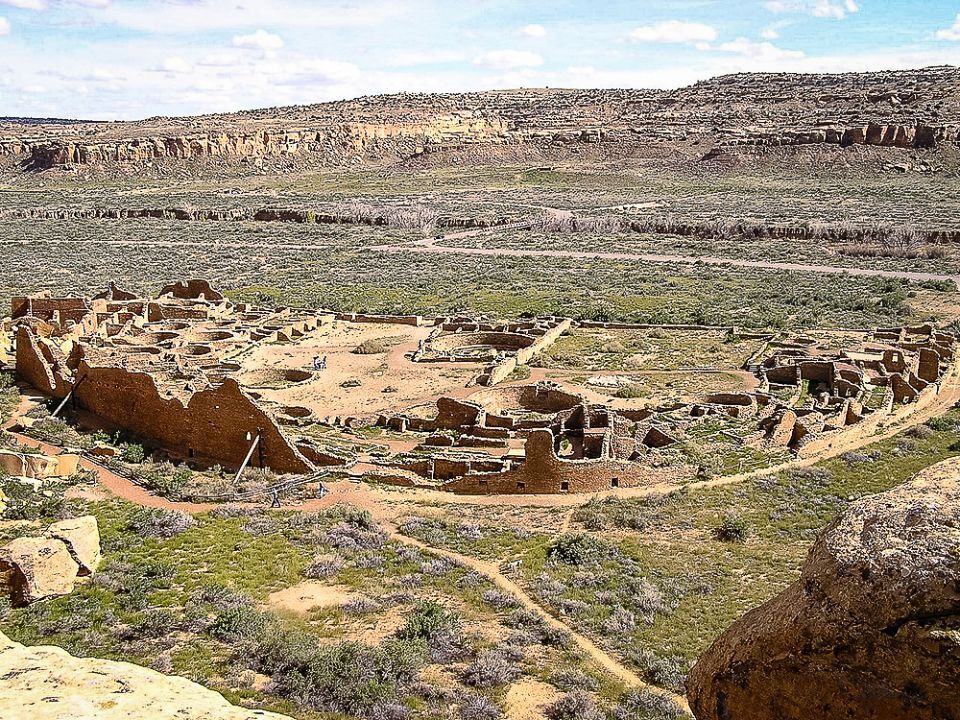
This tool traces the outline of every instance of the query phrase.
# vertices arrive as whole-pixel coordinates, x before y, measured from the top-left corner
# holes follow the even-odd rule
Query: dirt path
[[[913,271],[891,270],[727,258],[720,257],[639,253],[562,250],[454,247],[436,244],[442,241],[432,237],[405,245],[376,245],[358,248],[358,252],[416,253],[420,254],[569,259],[627,261],[686,265],[705,264],[709,265],[825,274],[902,279],[919,282],[928,281],[952,281],[960,285],[960,274],[954,275]],[[322,244],[284,243],[268,244],[249,242],[216,242],[213,247],[261,250],[272,247],[288,250],[316,250],[326,247]],[[177,241],[133,241],[100,239],[98,244],[122,247],[201,247],[202,243]],[[531,223],[526,222],[502,226],[463,231],[443,236],[443,240],[453,240],[517,229],[530,229]],[[63,245],[80,244],[80,241],[53,239],[32,239],[17,241],[7,241],[0,244],[22,245],[43,244]]]
[[[447,558],[472,569],[486,576],[500,588],[515,597],[525,609],[535,612],[539,616],[551,627],[566,633],[589,658],[605,670],[629,686],[645,688],[670,698],[689,712],[686,698],[645,682],[635,673],[620,663],[588,638],[578,633],[549,613],[531,598],[522,587],[503,574],[498,565],[493,563],[445,549],[435,547],[400,533],[390,522],[384,522],[392,539]]]
[[[447,254],[494,257],[552,258],[567,259],[629,261],[691,265],[700,263],[712,265],[800,272],[905,279],[913,281],[953,281],[960,284],[960,275],[953,275],[908,271],[890,270],[751,260],[719,257],[615,252],[531,249],[485,248],[455,247],[436,244],[438,240],[408,245],[382,245],[366,247],[364,251],[396,253],[404,252],[443,255]],[[444,239],[455,239],[467,235],[450,235]]]

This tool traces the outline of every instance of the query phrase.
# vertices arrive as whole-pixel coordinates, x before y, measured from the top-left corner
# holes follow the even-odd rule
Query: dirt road
[[[899,270],[892,270],[714,257],[704,256],[575,250],[518,249],[453,247],[441,244],[444,240],[453,240],[519,229],[529,229],[531,223],[519,223],[509,225],[459,232],[444,236],[442,240],[430,238],[403,245],[375,245],[357,248],[358,252],[410,253],[434,255],[459,255],[489,257],[551,258],[558,259],[626,261],[681,265],[707,265],[823,274],[902,279],[918,282],[931,281],[952,281],[960,285],[960,275]],[[206,247],[265,250],[273,247],[286,250],[315,250],[324,248],[323,244],[284,243],[268,244],[253,242],[218,242]],[[201,243],[178,241],[135,241],[98,239],[98,245],[138,248],[136,247],[201,247]],[[2,244],[44,244],[61,245],[79,244],[80,241],[47,238],[7,242]]]
[[[960,285],[960,275],[952,275],[921,272],[778,262],[702,256],[567,250],[486,248],[454,247],[440,244],[438,240],[410,245],[385,245],[371,246],[363,249],[371,252],[410,253],[499,257],[548,258],[586,260],[603,260],[695,265],[700,263],[709,265],[826,274],[904,279],[914,281],[952,281]],[[462,236],[449,236],[444,239],[454,239]]]

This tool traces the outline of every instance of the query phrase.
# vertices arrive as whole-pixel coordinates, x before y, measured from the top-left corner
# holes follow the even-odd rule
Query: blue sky
[[[518,2],[495,0],[0,0],[0,115],[78,117],[96,119],[135,119],[158,115],[183,115],[325,101],[385,92],[473,90],[512,87],[676,87],[719,74],[742,71],[835,72],[910,68],[938,64],[960,64],[960,0],[911,2],[894,0],[553,0]]]

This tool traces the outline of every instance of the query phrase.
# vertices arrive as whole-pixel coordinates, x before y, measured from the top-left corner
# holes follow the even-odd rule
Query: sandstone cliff
[[[0,632],[0,716],[6,720],[115,720],[146,717],[152,720],[290,720],[286,716],[232,706],[219,694],[180,677],[166,676],[152,670],[121,662],[75,658],[59,647],[26,647],[11,641]]]
[[[928,470],[901,488],[856,502],[821,535],[810,552],[799,580],[775,599],[743,616],[710,648],[693,669],[687,686],[690,704],[698,720],[806,720],[812,718],[844,718],[848,720],[956,720],[960,712],[960,460],[952,460]]]
[[[186,118],[158,118],[130,123],[0,122],[0,157],[12,158],[24,168],[39,170],[68,165],[139,164],[207,160],[229,163],[281,160],[330,165],[364,162],[396,162],[447,149],[512,147],[561,150],[586,145],[622,149],[667,144],[686,149],[737,146],[829,145],[922,148],[957,142],[960,125],[960,69],[947,67],[915,71],[826,75],[748,74],[726,76],[672,91],[527,89],[473,93],[389,95],[318,105]]]

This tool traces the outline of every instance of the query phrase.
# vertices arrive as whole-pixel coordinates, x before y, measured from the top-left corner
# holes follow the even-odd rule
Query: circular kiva
[[[582,400],[576,395],[553,388],[535,385],[497,387],[479,391],[468,397],[469,401],[480,405],[488,412],[502,415],[514,412],[533,412],[543,414],[550,414],[568,410],[581,404]]]
[[[529,347],[536,341],[535,337],[513,333],[495,332],[478,332],[476,333],[461,333],[442,335],[433,339],[429,346],[430,350],[437,352],[447,352],[456,354],[482,351],[486,350],[509,351],[516,351]]]

